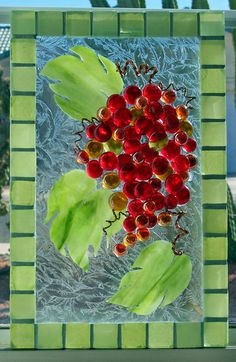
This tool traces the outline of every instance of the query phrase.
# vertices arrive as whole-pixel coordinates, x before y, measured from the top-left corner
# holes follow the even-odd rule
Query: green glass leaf
[[[54,97],[56,102],[63,112],[67,114],[74,119],[79,120],[84,117],[85,118],[95,117],[98,109],[102,106],[106,105],[107,97],[114,93],[121,93],[123,86],[123,82],[121,77],[116,68],[115,64],[107,58],[95,53],[93,50],[82,46],[76,46],[70,49],[73,54],[63,55],[49,61],[41,71],[41,75],[46,76],[55,82],[49,85],[55,94]]]
[[[158,240],[143,249],[133,265],[132,270],[125,275],[122,279],[117,293],[108,300],[109,303],[121,305],[129,309],[129,311],[142,315],[147,315],[155,311],[158,307],[162,308],[175,300],[187,287],[191,279],[192,267],[190,259],[187,255],[175,256],[172,250],[172,245],[169,241]]]
[[[65,256],[65,248],[67,249],[73,261],[86,271],[89,267],[88,248],[91,244],[96,257],[103,235],[103,227],[107,225],[105,220],[111,220],[114,218],[111,210],[108,205],[108,199],[112,191],[108,190],[96,190],[96,180],[89,178],[82,170],[73,170],[61,177],[53,187],[48,198],[48,210],[45,222],[47,223],[52,219],[50,227],[50,239],[61,253]],[[110,237],[121,229],[122,220],[117,220],[109,230],[108,236]]]

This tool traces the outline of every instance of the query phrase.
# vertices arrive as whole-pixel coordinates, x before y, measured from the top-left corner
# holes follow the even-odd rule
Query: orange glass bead
[[[102,107],[98,109],[97,114],[97,118],[102,121],[104,122],[108,120],[111,116],[111,114],[110,110],[106,107]]]
[[[114,172],[110,172],[106,174],[105,174],[102,180],[102,187],[106,189],[114,189],[119,186],[120,182],[120,180],[118,174]]]
[[[177,96],[177,95],[176,91],[172,89],[168,89],[168,90],[163,91],[161,98],[161,101],[165,102],[166,104],[170,104],[174,102],[176,100]]]
[[[120,244],[116,244],[114,247],[113,252],[117,257],[124,256],[127,252],[127,248],[124,244],[118,243]]]
[[[125,209],[127,205],[128,201],[127,197],[126,196],[123,192],[114,192],[109,198],[108,202],[111,209],[112,209],[116,211],[121,211]]]
[[[92,158],[96,158],[100,156],[103,152],[103,147],[102,143],[99,142],[95,140],[91,140],[86,144],[85,149],[90,157]]]
[[[138,229],[137,230],[137,234],[136,232],[137,238],[137,239],[141,241],[145,241],[149,239],[150,235],[150,230],[149,232],[148,228],[140,228]]]
[[[185,105],[181,105],[177,107],[176,108],[176,112],[178,119],[182,120],[186,120],[186,117],[187,119],[189,113],[187,107]]]
[[[162,226],[164,227],[170,225],[172,221],[172,217],[170,213],[166,212],[163,212],[158,215],[157,220],[158,225]]]
[[[193,127],[191,123],[189,121],[185,120],[183,121],[181,121],[180,124],[180,130],[186,132],[188,136],[192,136],[193,131]]]
[[[140,98],[137,98],[136,102],[136,106],[138,109],[142,109],[147,105],[148,101],[146,97],[142,96],[138,97]]]
[[[123,242],[123,244],[127,247],[131,247],[131,248],[135,246],[137,240],[137,236],[133,233],[129,233],[124,237]]]

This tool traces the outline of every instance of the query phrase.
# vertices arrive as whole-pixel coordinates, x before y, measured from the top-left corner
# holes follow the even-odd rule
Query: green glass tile
[[[36,60],[36,43],[35,39],[12,39],[11,42],[11,62],[14,63],[35,64]]]
[[[225,73],[225,69],[201,69],[201,92],[204,93],[225,93],[226,91]]]
[[[11,176],[14,177],[35,177],[36,171],[36,157],[35,152],[12,152],[10,162]]]
[[[169,36],[170,34],[170,13],[166,11],[167,12],[154,11],[156,12],[147,12],[146,15],[146,35],[151,37],[160,36]]]
[[[19,238],[11,238],[10,242],[11,252],[11,262],[35,262],[36,254],[36,243],[35,238],[31,237],[23,237]]]
[[[210,11],[212,12],[204,12],[200,13],[200,35],[203,36],[224,36],[225,32],[224,13],[222,12],[214,12]]]
[[[204,325],[204,346],[207,347],[223,347],[227,346],[228,342],[228,323],[224,322],[205,322]]]
[[[11,90],[14,91],[19,91],[34,92],[36,89],[36,68],[34,67],[12,67],[11,72]]]
[[[40,349],[62,349],[63,345],[62,338],[62,324],[58,324],[55,323],[51,324],[38,324],[38,333],[37,348]]]
[[[11,347],[14,349],[33,349],[34,347],[34,325],[32,324],[11,324],[10,329]]]
[[[90,22],[90,13],[85,11],[77,11],[75,12],[67,12],[66,15],[66,34],[72,36],[90,36],[90,31],[91,27]]]
[[[36,31],[35,30],[35,12],[31,11],[27,11],[23,10],[25,11],[12,11],[11,24],[11,30],[13,37],[15,34],[28,35],[34,35]]]
[[[34,319],[35,317],[35,313],[36,305],[35,307],[36,302],[36,298],[34,294],[12,294],[10,297],[10,301],[11,319]]]
[[[17,121],[26,120],[35,120],[36,112],[36,98],[33,96],[13,96],[11,97],[10,108],[10,116],[12,120],[19,120]]]
[[[117,36],[118,34],[118,16],[117,12],[105,12],[100,11],[98,12],[94,12],[93,15],[93,25],[92,27],[93,31],[92,36],[107,36],[105,37],[112,36]]]
[[[39,12],[38,13],[38,35],[56,36],[63,35],[63,13],[59,11],[41,11]]]
[[[202,182],[202,203],[210,204],[223,203],[227,203],[227,184],[225,180],[210,180],[212,179],[207,180],[203,179]]]
[[[200,45],[200,56],[201,64],[205,64],[212,65],[212,64],[217,65],[224,65],[225,63],[225,42],[222,40],[201,40]]]
[[[198,28],[197,13],[195,12],[192,13],[188,12],[174,12],[173,15],[173,36],[186,36],[190,37],[191,36],[198,36]]]
[[[204,268],[204,288],[207,289],[227,289],[228,287],[228,266],[226,265],[205,265]]]
[[[11,210],[10,215],[11,229],[11,233],[34,233],[35,231],[35,210]]]
[[[204,316],[207,317],[218,318],[216,317],[223,318],[227,318],[228,316],[228,294],[219,294],[213,293],[215,294],[205,294],[204,297]]]
[[[116,324],[94,324],[93,348],[98,349],[103,349],[101,348],[107,349],[117,349],[118,347],[118,325]]]
[[[226,173],[226,152],[224,151],[202,151],[201,154],[202,174],[205,175],[217,174],[221,175],[225,175]]]
[[[201,118],[206,119],[225,119],[226,115],[226,111],[225,98],[224,96],[201,96]]]
[[[204,233],[227,233],[227,210],[223,209],[203,209],[203,227]]]
[[[201,145],[204,146],[226,146],[226,123],[224,122],[202,122],[201,127],[201,136],[202,134],[201,141]]]
[[[128,348],[126,349],[133,348],[146,348],[146,325],[143,323],[127,323],[121,325],[121,346],[123,349]]]
[[[179,348],[197,348],[202,346],[201,337],[201,323],[197,322],[188,322],[186,323],[176,323],[176,347]]]
[[[11,130],[11,136],[10,138],[11,148],[34,148],[35,146],[35,125],[33,124],[25,124],[21,123],[23,124],[11,124],[10,128]]]
[[[204,238],[204,259],[209,260],[227,260],[227,256],[228,252],[227,247],[227,238],[221,237],[208,237]]]
[[[72,349],[76,348],[81,349],[89,349],[90,347],[90,325],[81,323],[82,324],[74,323],[67,323],[66,326],[66,334],[65,347],[68,349]]]
[[[148,337],[148,348],[173,348],[173,323],[169,322],[160,322],[156,323],[149,323],[148,326],[148,332],[149,330]]]
[[[10,289],[13,290],[24,290],[31,291],[35,289],[35,281],[36,271],[34,266],[11,266],[10,272],[11,276],[10,281]]]
[[[11,204],[16,205],[23,205],[30,206],[34,205],[35,201],[35,182],[29,181],[12,181],[11,184]]]
[[[120,36],[125,37],[140,37],[144,36],[144,14],[142,13],[134,13],[130,12],[128,13],[120,13]]]

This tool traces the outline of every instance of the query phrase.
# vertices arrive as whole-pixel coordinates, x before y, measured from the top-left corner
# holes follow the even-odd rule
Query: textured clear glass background
[[[69,52],[69,48],[76,45],[83,45],[91,48],[115,62],[131,59],[138,64],[145,62],[150,65],[158,67],[159,73],[154,77],[154,82],[162,81],[166,85],[173,81],[176,87],[184,86],[188,88],[188,94],[196,96],[196,100],[192,104],[194,108],[189,118],[194,127],[194,136],[200,146],[199,83],[199,42],[197,38],[132,38],[126,39],[92,38],[42,37],[37,37],[37,201],[37,322],[77,321],[82,322],[110,322],[185,321],[201,319],[202,301],[202,238],[201,215],[201,186],[200,165],[193,171],[188,185],[191,191],[191,201],[183,209],[187,210],[187,215],[180,221],[184,227],[189,230],[190,234],[179,242],[179,246],[190,256],[193,266],[192,279],[187,289],[171,304],[162,309],[158,309],[148,316],[139,316],[119,306],[109,304],[105,301],[117,291],[121,279],[130,269],[135,259],[146,245],[157,239],[173,240],[175,233],[173,226],[166,228],[156,228],[151,239],[145,243],[140,243],[123,258],[116,258],[112,252],[113,245],[122,237],[122,232],[113,237],[110,247],[106,250],[105,239],[96,258],[90,253],[90,269],[86,274],[68,257],[62,256],[54,247],[49,237],[49,226],[44,224],[44,219],[46,214],[48,193],[54,184],[63,174],[78,167],[74,159],[73,149],[75,138],[73,132],[80,129],[80,122],[73,120],[62,112],[55,103],[52,92],[49,88],[48,80],[40,76],[40,71],[49,60]],[[143,86],[146,82],[145,77],[135,78],[134,73],[131,69],[125,79],[125,85],[136,84]],[[179,91],[177,104],[184,101],[183,95]],[[199,157],[199,148],[196,153]]]

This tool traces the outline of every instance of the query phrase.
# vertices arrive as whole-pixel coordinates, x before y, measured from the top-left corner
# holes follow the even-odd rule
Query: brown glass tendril
[[[179,223],[180,219],[188,212],[181,210],[177,212],[173,212],[168,210],[167,212],[173,216],[177,216],[175,223],[175,228],[180,231],[175,237],[173,242],[172,243],[172,249],[175,255],[179,256],[183,254],[183,251],[179,250],[176,249],[176,244],[179,239],[184,236],[190,233],[189,232],[189,231],[181,227]]]
[[[87,125],[86,123],[94,124],[98,123],[96,124],[102,123],[96,117],[92,117],[91,120],[86,118],[82,118],[81,120],[81,124],[82,126],[80,130],[76,132],[75,132],[72,134],[77,136],[77,140],[76,138],[75,143],[74,152],[76,156],[77,154],[80,150],[79,144],[78,144],[81,140],[83,136],[83,134],[86,129]]]
[[[114,220],[104,220],[109,224],[105,227],[103,227],[103,231],[106,236],[107,236],[107,232],[106,230],[110,228],[112,225],[113,224],[118,220],[120,220],[120,219],[122,215],[126,217],[129,216],[129,212],[128,211],[124,212],[120,211],[119,213],[116,213],[114,209],[112,209],[112,212],[114,216]]]

